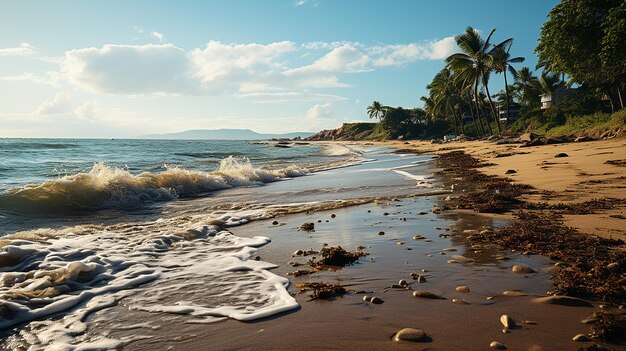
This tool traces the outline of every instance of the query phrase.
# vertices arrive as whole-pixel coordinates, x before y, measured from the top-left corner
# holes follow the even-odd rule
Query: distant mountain
[[[201,130],[189,130],[175,133],[155,134],[142,136],[139,138],[148,139],[192,139],[215,140],[260,140],[276,138],[293,138],[299,136],[303,138],[313,135],[315,133],[309,132],[299,132],[280,134],[261,134],[248,129],[225,129],[209,130],[203,129]]]

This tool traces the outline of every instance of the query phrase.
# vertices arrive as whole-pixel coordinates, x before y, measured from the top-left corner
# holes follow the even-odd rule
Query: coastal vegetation
[[[495,40],[496,29],[492,29],[485,37],[477,29],[470,27],[454,38],[460,51],[447,57],[444,66],[427,86],[428,95],[420,97],[423,107],[408,108],[388,106],[375,100],[367,109],[368,116],[379,121],[375,123],[345,124],[335,136],[344,139],[421,139],[440,138],[446,135],[477,137],[502,136],[512,133],[530,132],[552,136],[587,136],[600,137],[607,133],[611,135],[622,133],[626,118],[624,107],[626,79],[626,2],[619,0],[563,0],[551,10],[543,26],[535,52],[538,57],[537,72],[526,66],[520,67],[526,58],[514,54],[513,38]],[[501,84],[493,79],[502,74]],[[500,86],[502,90],[492,93],[495,86]]]

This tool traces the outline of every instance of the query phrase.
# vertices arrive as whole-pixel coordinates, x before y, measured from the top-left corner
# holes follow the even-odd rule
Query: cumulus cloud
[[[332,106],[329,102],[324,104],[317,104],[311,107],[307,112],[307,117],[314,119],[321,118],[329,117],[332,116]]]
[[[23,42],[25,43],[21,43],[19,47],[7,48],[0,48],[0,56],[29,56],[34,54],[35,52],[35,48],[31,45],[29,43]]]
[[[89,48],[67,51],[62,66],[62,71],[68,80],[96,92],[106,93],[135,95],[152,94],[191,94],[196,93],[196,84],[193,79],[188,56],[184,50],[169,44],[151,45],[106,45],[101,48]]]
[[[159,42],[163,42],[164,40],[164,35],[161,33],[154,31],[150,33],[153,37],[159,40]]]
[[[54,99],[44,101],[37,109],[33,114],[40,115],[48,115],[65,114],[71,112],[72,107],[69,96],[65,92],[57,93]]]
[[[187,51],[170,44],[128,45],[106,45],[100,48],[84,48],[66,52],[60,73],[69,81],[95,92],[128,95],[178,94],[183,95],[239,95],[262,92],[268,92],[285,94],[279,100],[287,98],[289,93],[305,93],[313,89],[350,87],[340,79],[343,74],[355,74],[385,67],[402,66],[420,60],[433,60],[442,59],[457,50],[452,36],[441,40],[420,43],[368,46],[360,43],[342,42],[312,42],[299,45],[290,41],[283,41],[266,44],[252,43],[241,44],[235,43],[228,44],[210,40],[205,47]],[[157,39],[164,39],[158,32]],[[298,94],[291,94],[295,98],[299,98]]]

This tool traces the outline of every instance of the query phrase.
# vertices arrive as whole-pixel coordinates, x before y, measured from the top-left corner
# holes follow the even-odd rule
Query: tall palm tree
[[[517,73],[515,77],[515,81],[514,86],[519,96],[521,104],[525,106],[529,106],[538,101],[538,94],[537,90],[538,82],[537,77],[534,76],[530,68],[526,67],[522,67]]]
[[[455,40],[462,52],[453,54],[448,57],[446,61],[455,71],[473,81],[474,85],[474,98],[478,97],[478,88],[481,83],[486,91],[490,106],[499,131],[501,133],[501,128],[495,107],[491,98],[489,91],[488,84],[490,73],[493,69],[493,51],[500,47],[510,45],[512,39],[510,38],[497,45],[492,46],[490,41],[495,29],[491,31],[486,40],[481,37],[477,30],[471,27],[467,27],[465,33],[456,36]]]
[[[367,112],[370,118],[376,118],[380,119],[380,117],[384,114],[385,108],[379,101],[373,101],[371,105],[367,107]]]
[[[459,134],[458,122],[456,110],[457,108],[458,93],[456,87],[453,75],[453,71],[446,67],[437,73],[429,86],[431,97],[434,103],[434,111],[440,111],[444,117],[451,112],[454,124],[456,136]]]
[[[497,74],[503,73],[504,78],[505,90],[505,98],[504,102],[506,105],[506,117],[508,122],[510,114],[510,99],[509,88],[507,78],[507,71],[511,72],[514,78],[518,73],[512,65],[514,63],[521,63],[526,59],[523,57],[514,57],[512,58],[509,52],[512,43],[512,41],[510,45],[505,45],[499,46],[494,50],[492,55],[493,61],[493,68]]]

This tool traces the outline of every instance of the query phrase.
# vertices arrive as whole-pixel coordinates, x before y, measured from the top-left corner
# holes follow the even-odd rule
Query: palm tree
[[[372,105],[368,106],[367,108],[367,112],[370,118],[376,118],[380,119],[380,117],[384,114],[385,108],[381,103],[377,101],[373,101]]]
[[[540,78],[534,81],[533,82],[535,90],[541,94],[548,95],[552,95],[560,88],[564,85],[564,83],[561,78],[560,75],[552,73],[545,71],[543,71]]]
[[[488,84],[490,73],[493,68],[493,52],[499,48],[509,45],[512,39],[510,38],[497,45],[492,47],[490,41],[495,29],[491,31],[485,41],[476,30],[471,27],[467,27],[466,32],[455,37],[455,40],[462,52],[450,55],[446,60],[449,66],[457,72],[474,83],[474,97],[477,101],[479,83],[485,88],[485,89],[499,132],[501,132],[501,127],[497,117],[497,113],[489,92]]]
[[[510,112],[510,98],[507,79],[507,69],[514,77],[517,75],[517,71],[515,69],[512,65],[512,63],[521,63],[526,59],[523,57],[517,57],[511,58],[509,52],[512,42],[508,45],[498,46],[493,52],[492,59],[493,57],[493,68],[497,74],[503,73],[504,79],[505,88],[504,90],[505,94],[506,114],[507,121],[509,120]]]
[[[533,74],[529,67],[524,67],[517,71],[514,85],[516,89],[520,99],[521,105],[529,106],[538,100],[538,93],[536,89],[539,84],[537,78]]]
[[[452,116],[456,135],[459,134],[457,115],[456,111],[458,96],[452,70],[446,67],[436,74],[429,86],[431,98],[434,101],[433,110],[438,111],[444,116],[452,112]]]

